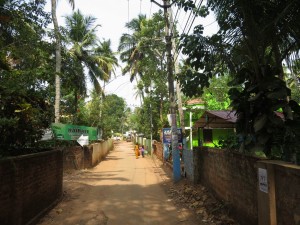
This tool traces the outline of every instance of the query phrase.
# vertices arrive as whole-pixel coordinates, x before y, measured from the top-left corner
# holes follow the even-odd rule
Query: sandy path
[[[136,159],[133,150],[133,146],[131,142],[118,142],[115,146],[114,150],[110,152],[106,159],[93,169],[78,171],[74,173],[66,175],[64,179],[64,185],[65,195],[63,201],[59,204],[41,220],[40,225],[58,224],[69,225],[154,225],[174,225],[179,224],[184,225],[188,225],[192,224],[183,213],[178,212],[172,202],[167,196],[161,185],[164,180],[168,179],[161,168],[154,163],[150,156],[143,158]]]

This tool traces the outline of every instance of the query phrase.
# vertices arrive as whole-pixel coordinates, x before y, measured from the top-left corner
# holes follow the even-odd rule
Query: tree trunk
[[[60,36],[57,18],[56,13],[56,0],[51,0],[51,8],[52,18],[54,26],[54,30],[56,42],[56,46],[55,55],[56,59],[55,74],[55,103],[54,107],[55,115],[55,123],[59,123],[60,119],[60,83],[61,63],[61,53]]]

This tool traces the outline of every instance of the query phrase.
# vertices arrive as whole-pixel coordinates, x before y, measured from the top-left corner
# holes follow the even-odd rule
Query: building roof
[[[196,99],[192,99],[187,101],[186,104],[187,105],[191,105],[204,104],[205,103],[202,99],[198,98]]]
[[[237,118],[236,113],[235,111],[225,110],[206,110],[202,116],[196,121],[193,127],[212,128],[234,128]]]
[[[206,110],[202,116],[196,121],[193,127],[212,128],[234,128],[237,120],[236,110]],[[284,119],[284,117],[283,113],[277,112],[274,113],[282,119]]]
[[[237,111],[231,110],[233,111],[225,110],[207,110],[206,112],[209,114],[213,115],[222,119],[229,122],[234,123],[235,123],[237,119],[236,112]]]

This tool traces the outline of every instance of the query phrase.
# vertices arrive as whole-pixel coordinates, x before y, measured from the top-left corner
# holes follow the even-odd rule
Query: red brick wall
[[[258,218],[257,217],[257,175],[256,162],[259,158],[249,157],[243,155],[230,153],[219,149],[215,149],[199,148],[194,151],[195,179],[209,188],[216,194],[218,198],[223,200],[229,203],[232,213],[242,225],[257,225]]]
[[[23,156],[0,160],[0,217],[1,225],[19,225],[28,224],[32,222],[46,210],[60,199],[62,195],[63,160],[63,155],[61,151],[56,150],[47,152]]]
[[[275,183],[276,208],[277,214],[277,225],[297,225],[294,219],[294,217],[298,212],[298,218],[300,215],[299,213],[300,209],[300,167],[295,165],[288,165],[288,163],[280,165],[274,165]]]
[[[83,169],[85,168],[84,162],[85,164],[84,157],[84,151],[82,147],[80,146],[76,146],[72,147],[68,147],[63,150],[63,154],[64,162],[63,164],[65,172],[67,170],[78,169],[76,170]]]
[[[92,168],[92,159],[93,149],[92,145],[88,145],[90,146],[84,146],[84,167],[87,168]]]
[[[163,160],[163,144],[160,142],[154,141],[153,145],[154,151],[153,149],[154,153],[158,159]]]
[[[87,146],[82,146],[84,147],[78,146],[70,147],[66,148],[63,150],[64,154],[64,170],[78,170],[86,168],[91,168],[95,166],[102,160],[105,158],[109,151],[113,149],[113,144],[112,140],[106,140],[108,141],[94,143]]]

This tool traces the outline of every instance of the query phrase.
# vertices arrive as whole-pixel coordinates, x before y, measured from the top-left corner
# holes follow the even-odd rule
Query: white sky
[[[139,13],[146,14],[147,18],[149,18],[151,14],[157,12],[160,8],[149,0],[75,0],[75,10],[79,9],[83,15],[90,15],[98,18],[96,23],[102,25],[98,29],[97,34],[100,39],[110,39],[112,43],[112,50],[117,51],[119,40],[122,34],[128,32],[125,26],[127,22],[137,17]],[[129,75],[121,76],[121,70],[119,67],[116,72],[117,77],[108,84],[105,88],[107,94],[116,94],[126,100],[128,106],[132,107],[140,105],[139,100],[134,97],[134,89],[135,83],[131,83],[129,80]],[[67,0],[59,0],[57,7],[57,16],[59,21],[59,25],[64,25],[64,16],[72,14],[72,10]],[[194,25],[201,23],[205,26],[208,25],[205,29],[205,34],[208,35],[216,31],[216,24],[212,15],[207,18],[200,18],[195,20]],[[189,17],[189,11],[187,14],[182,10],[178,12],[179,18],[179,31],[182,32]],[[47,0],[46,10],[50,12],[51,8],[50,0]],[[173,7],[173,17],[176,13],[178,8]],[[162,5],[163,0],[156,0]]]

